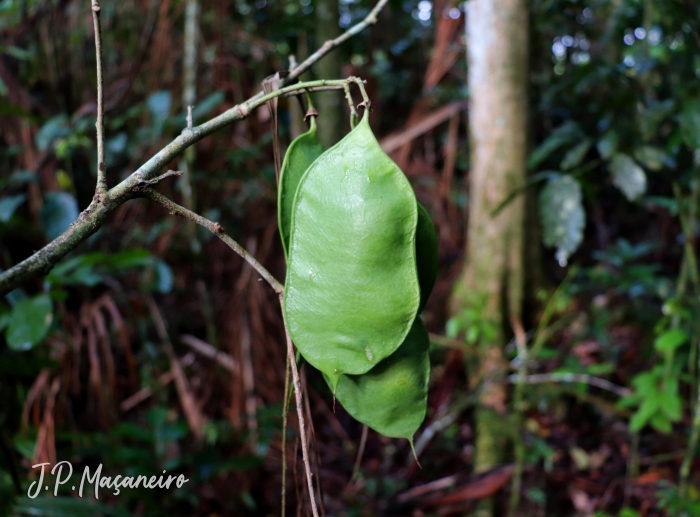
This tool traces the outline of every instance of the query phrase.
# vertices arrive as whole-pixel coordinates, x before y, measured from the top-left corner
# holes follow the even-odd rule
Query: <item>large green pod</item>
[[[288,250],[293,204],[295,194],[300,181],[307,169],[325,150],[318,137],[315,116],[311,116],[310,130],[294,139],[287,150],[280,172],[278,192],[278,219],[279,231],[285,254],[287,256]]]
[[[416,318],[411,330],[406,339],[397,351],[364,375],[349,375],[341,377],[336,390],[336,397],[351,416],[385,436],[412,440],[414,434],[426,416],[429,373],[430,368],[428,332],[420,318]]]
[[[419,313],[424,309],[437,277],[438,263],[439,259],[438,254],[438,242],[435,227],[427,211],[422,204],[418,203],[418,220],[416,234],[416,254],[418,278],[421,291]]]
[[[363,374],[395,351],[404,340],[416,316],[420,300],[420,289],[417,277],[415,239],[418,214],[417,203],[411,186],[402,171],[382,150],[372,132],[366,113],[359,125],[337,144],[319,157],[307,170],[298,187],[294,203],[284,302],[286,320],[292,339],[306,360],[331,378],[335,386],[341,374]]]

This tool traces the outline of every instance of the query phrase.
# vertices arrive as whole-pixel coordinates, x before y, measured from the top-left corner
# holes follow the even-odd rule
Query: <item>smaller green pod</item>
[[[325,150],[318,137],[315,116],[311,116],[310,129],[292,141],[285,155],[280,172],[278,195],[278,219],[279,231],[286,257],[288,252],[294,198],[297,188],[302,177],[308,168]]]
[[[421,319],[417,317],[405,340],[397,350],[367,373],[360,375],[342,375],[338,383],[335,396],[352,417],[386,436],[396,438],[405,438],[412,442],[412,438],[426,416],[429,373],[430,368],[429,351],[429,335]],[[332,380],[325,376],[329,387],[333,389]]]
[[[308,168],[298,185],[293,208],[283,309],[291,338],[307,362],[337,382],[343,374],[358,375],[369,371],[397,350],[408,334],[420,304],[420,290],[416,262],[416,232],[418,217],[417,203],[412,187],[402,171],[381,148],[372,132],[366,112],[361,122],[337,144],[317,158]]]
[[[419,314],[424,309],[437,277],[438,265],[438,241],[435,227],[427,211],[422,204],[417,203],[418,209],[418,219],[416,233],[416,259],[418,278],[421,293],[420,297]]]

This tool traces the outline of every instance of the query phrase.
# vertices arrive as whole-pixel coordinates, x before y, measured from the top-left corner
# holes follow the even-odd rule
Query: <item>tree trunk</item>
[[[470,103],[471,167],[469,174],[469,205],[467,239],[467,261],[462,275],[456,286],[452,306],[453,313],[457,315],[468,309],[479,314],[480,328],[489,327],[493,332],[481,333],[479,367],[471,376],[474,380],[483,382],[481,402],[476,412],[475,470],[485,471],[502,462],[510,428],[506,419],[506,386],[503,382],[507,366],[503,353],[503,348],[510,333],[510,322],[514,317],[520,322],[523,294],[523,243],[525,212],[524,198],[520,195],[496,216],[492,213],[512,190],[525,182],[527,89],[527,13],[525,0],[471,0],[467,5],[467,36]],[[479,515],[491,515],[491,505],[484,505]]]
[[[349,122],[346,123],[342,107],[343,97],[339,92],[321,92],[314,95],[315,104],[319,114],[317,121],[319,138],[327,148],[339,141],[349,129]],[[338,0],[317,0],[315,4],[316,20],[316,44],[318,48],[325,42],[335,38],[340,34]],[[340,79],[342,72],[342,64],[340,55],[336,49],[318,62],[317,73],[319,79]]]

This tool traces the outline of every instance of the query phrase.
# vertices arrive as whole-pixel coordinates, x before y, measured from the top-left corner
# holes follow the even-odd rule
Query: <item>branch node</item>
[[[360,107],[368,110],[371,112],[372,110],[371,105],[371,101],[367,100],[363,101],[364,102],[359,103],[357,107],[360,108]]]
[[[318,112],[317,110],[313,108],[309,108],[306,113],[304,119],[305,122],[309,117],[316,117],[318,116]]]
[[[186,118],[187,124],[187,128],[191,130],[193,126],[193,106],[189,105],[187,108],[188,113]]]

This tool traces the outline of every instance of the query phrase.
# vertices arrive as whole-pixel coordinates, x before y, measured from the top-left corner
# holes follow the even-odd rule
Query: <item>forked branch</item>
[[[311,91],[332,89],[341,90],[348,84],[353,83],[360,85],[362,81],[358,77],[339,80],[320,80],[290,85],[263,96],[256,96],[230,109],[200,126],[185,128],[181,134],[157,153],[123,181],[102,195],[96,195],[89,206],[80,214],[78,218],[64,233],[31,256],[0,275],[0,296],[19,286],[26,280],[42,274],[47,274],[56,263],[99,229],[108,215],[126,201],[141,196],[145,189],[168,175],[158,176],[161,170],[187,148],[212,133],[236,121],[245,119],[254,110],[275,97],[303,94],[307,90]]]
[[[99,229],[108,215],[125,202],[141,195],[145,184],[156,178],[161,170],[187,148],[216,131],[234,122],[246,118],[251,111],[277,96],[298,95],[304,90],[343,89],[346,84],[355,83],[361,86],[361,81],[355,78],[333,81],[315,81],[287,86],[267,95],[260,92],[246,101],[197,127],[189,127],[123,181],[108,191],[104,166],[103,102],[102,93],[103,82],[102,70],[101,33],[98,0],[91,0],[96,38],[98,81],[98,177],[96,193],[91,203],[65,232],[29,257],[0,275],[0,297],[18,287],[26,280],[46,274],[64,257]],[[389,0],[380,0],[366,18],[335,39],[327,42],[323,46],[297,67],[282,81],[282,85],[289,85],[319,60],[345,41],[376,22],[379,11],[387,4]]]
[[[168,198],[148,187],[142,195],[160,204],[164,207],[172,214],[181,216],[205,228],[221,240],[235,252],[250,264],[270,286],[274,289],[277,294],[282,294],[284,290],[283,286],[258,261],[239,244],[233,239],[225,233],[221,225],[205,218],[179,205]]]

